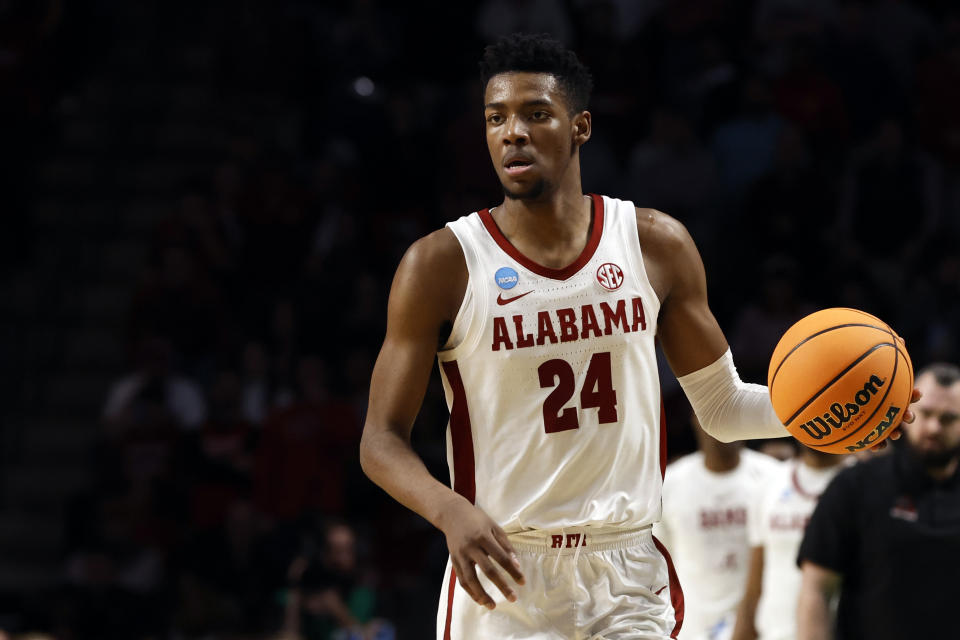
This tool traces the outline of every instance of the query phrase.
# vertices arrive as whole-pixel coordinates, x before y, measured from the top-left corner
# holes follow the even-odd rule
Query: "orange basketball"
[[[849,308],[829,308],[807,315],[786,331],[774,351],[768,371],[768,387],[774,410],[781,421],[795,438],[811,448],[832,453],[852,453],[867,449],[885,439],[900,422],[909,402],[913,387],[913,368],[903,340],[884,322],[872,315]]]

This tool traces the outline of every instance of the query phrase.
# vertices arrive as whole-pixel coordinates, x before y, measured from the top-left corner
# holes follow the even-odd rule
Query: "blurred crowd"
[[[95,489],[70,500],[64,587],[30,613],[29,622],[59,638],[272,638],[281,633],[324,640],[352,628],[364,638],[430,638],[446,552],[442,536],[365,481],[357,460],[369,375],[384,331],[387,293],[398,258],[415,238],[501,198],[484,145],[477,63],[484,44],[512,30],[548,31],[574,48],[595,74],[594,135],[582,152],[584,188],[664,210],[688,225],[706,261],[712,303],[744,379],[765,382],[768,357],[781,333],[804,313],[829,305],[860,308],[882,317],[904,337],[915,362],[960,360],[957,330],[960,305],[960,9],[947,0],[489,0],[407,10],[374,0],[335,2],[212,3],[196,15],[223,65],[223,90],[281,97],[302,123],[296,144],[280,144],[258,130],[238,130],[215,169],[188,180],[151,235],[146,269],[131,276],[132,297],[123,335],[130,361],[104,399]],[[414,429],[415,446],[438,477],[446,479],[444,394],[435,379]],[[693,450],[685,409],[670,416],[671,455]],[[0,44],[0,74],[17,68],[16,51],[8,33]],[[669,407],[678,390],[665,379]]]

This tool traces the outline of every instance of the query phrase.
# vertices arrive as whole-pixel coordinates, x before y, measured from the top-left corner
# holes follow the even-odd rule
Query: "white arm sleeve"
[[[715,362],[678,379],[703,429],[710,435],[724,443],[737,440],[785,437],[789,434],[774,412],[766,386],[742,382],[734,365],[730,348]]]

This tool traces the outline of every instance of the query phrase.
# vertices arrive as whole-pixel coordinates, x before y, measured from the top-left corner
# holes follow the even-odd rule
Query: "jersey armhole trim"
[[[454,319],[450,336],[447,341],[437,352],[438,360],[442,362],[459,359],[473,352],[479,342],[482,330],[476,330],[477,319],[477,309],[485,309],[487,305],[486,288],[474,286],[478,279],[471,265],[477,261],[473,248],[457,228],[459,223],[471,224],[471,215],[459,220],[447,224],[460,244],[464,255],[464,259],[468,273],[468,277],[463,299]],[[472,339],[463,339],[472,336]]]
[[[637,223],[637,206],[632,202],[626,202],[630,209],[630,216],[624,215],[626,227],[624,240],[627,244],[628,251],[626,253],[630,262],[630,269],[639,282],[645,283],[645,287],[650,296],[651,302],[657,306],[651,315],[657,320],[662,303],[649,277],[645,264],[644,251],[639,239],[639,231]],[[632,255],[638,256],[639,264],[635,264]]]

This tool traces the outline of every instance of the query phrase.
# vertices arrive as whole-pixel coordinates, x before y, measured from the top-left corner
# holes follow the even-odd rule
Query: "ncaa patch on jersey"
[[[621,268],[617,265],[613,263],[605,263],[598,268],[596,275],[598,283],[605,289],[611,291],[615,291],[622,285],[624,277]]]
[[[516,271],[509,267],[502,267],[496,271],[494,279],[497,285],[501,288],[506,290],[511,289],[517,285],[518,281],[518,275]]]

